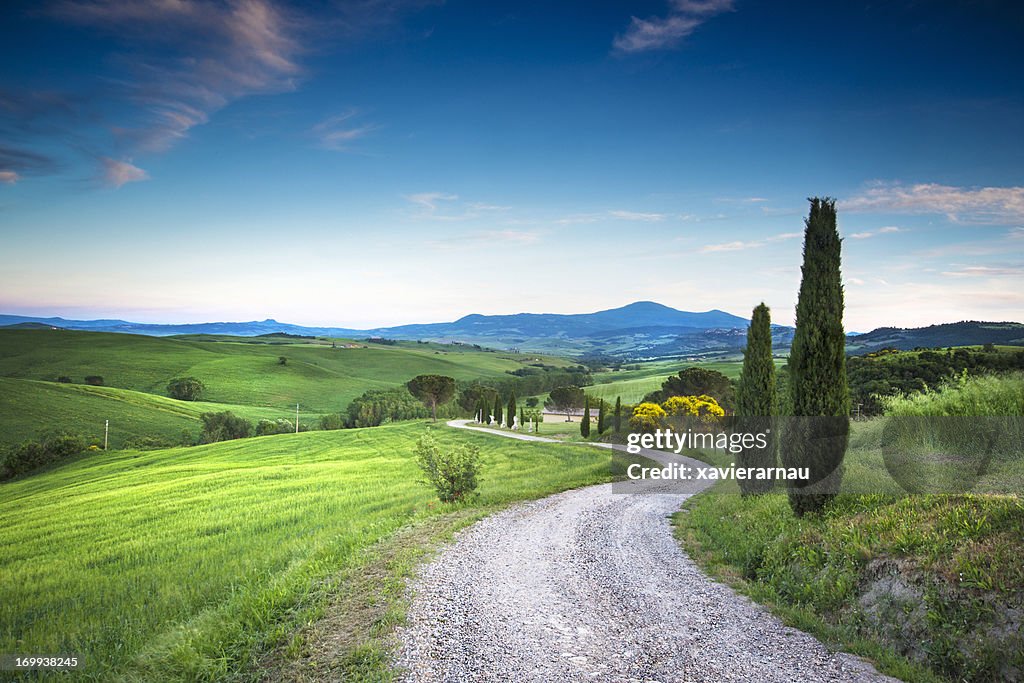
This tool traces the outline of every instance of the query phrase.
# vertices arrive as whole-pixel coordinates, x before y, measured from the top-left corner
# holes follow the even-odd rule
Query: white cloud
[[[968,188],[934,184],[903,185],[899,183],[876,183],[857,196],[839,203],[840,208],[851,211],[911,213],[933,213],[944,214],[954,221],[971,223],[1002,224],[1024,220],[1024,186]]]
[[[886,226],[874,231],[867,231],[850,234],[849,237],[853,239],[867,239],[877,235],[903,232],[903,230],[896,226]]]
[[[104,184],[115,188],[119,188],[127,183],[143,181],[149,179],[148,173],[144,170],[136,166],[129,162],[112,159],[107,157],[100,158],[102,166],[102,172],[101,179]]]
[[[758,248],[765,246],[769,244],[801,237],[803,233],[797,232],[783,233],[757,240],[749,241],[734,241],[725,243],[706,245],[699,250],[703,253],[707,253],[737,251]]]
[[[66,0],[55,4],[50,12],[59,19],[113,33],[136,50],[122,57],[132,75],[124,81],[128,101],[142,107],[143,117],[118,131],[141,151],[165,151],[195,127],[207,122],[211,114],[235,100],[251,95],[284,92],[295,89],[301,70],[296,60],[301,51],[300,20],[269,0],[238,0],[229,3],[176,0],[135,0],[126,3],[115,0]]]
[[[8,170],[0,170],[0,183],[7,184],[15,184],[20,180],[20,176],[17,172]]]
[[[440,202],[448,202],[458,200],[458,195],[438,192],[423,192],[404,196],[408,201],[420,206],[431,212],[436,211]]]
[[[671,0],[668,16],[643,19],[633,16],[629,26],[623,34],[616,36],[613,42],[614,50],[620,53],[630,53],[669,48],[676,46],[706,20],[718,14],[733,10],[733,0]]]
[[[648,222],[658,222],[665,219],[665,215],[660,213],[649,213],[621,210],[614,210],[609,212],[612,217],[624,220],[628,220]]]
[[[311,128],[311,132],[318,138],[322,147],[336,151],[347,151],[351,143],[365,136],[377,128],[372,124],[362,124],[356,125],[353,119],[358,116],[358,111],[351,109],[338,115],[330,117],[318,123]]]
[[[943,276],[956,278],[971,277],[1006,277],[1019,278],[1024,276],[1024,267],[1015,267],[969,266],[965,266],[957,270],[941,272]]]

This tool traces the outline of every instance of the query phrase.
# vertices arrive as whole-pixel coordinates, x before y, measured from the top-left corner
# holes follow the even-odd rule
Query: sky
[[[7,0],[0,9],[0,313],[165,322],[265,319],[356,328],[453,320],[470,313],[589,312],[649,299],[690,312],[719,309],[746,317],[761,300],[772,308],[774,323],[793,323],[808,196],[837,198],[848,331],[970,320],[1024,320],[1024,4],[1017,2],[756,2],[752,0],[662,0],[619,2],[366,0],[289,3],[277,0]]]

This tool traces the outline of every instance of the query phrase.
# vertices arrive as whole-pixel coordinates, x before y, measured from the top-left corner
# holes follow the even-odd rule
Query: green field
[[[207,412],[230,411],[253,422],[263,419],[294,418],[294,406],[277,408],[214,403],[205,401],[187,402],[130,390],[7,378],[0,377],[0,443],[12,444],[34,438],[53,430],[64,430],[90,440],[102,441],[106,419],[110,421],[109,443],[111,448],[120,448],[130,441],[143,437],[157,437],[171,444],[180,442],[184,430],[194,439],[201,430],[200,414]],[[320,414],[300,413],[300,423],[315,424]]]
[[[698,361],[656,361],[640,364],[640,369],[601,372],[594,374],[594,385],[585,388],[587,395],[594,399],[603,399],[613,403],[618,396],[625,404],[634,404],[642,400],[645,395],[660,388],[665,379],[688,367],[699,367],[720,372],[732,379],[738,379],[742,366],[742,359],[728,360]],[[785,359],[776,359],[776,365],[780,367],[785,363]]]
[[[111,420],[113,445],[143,434],[180,440],[183,428],[198,434],[198,414],[214,410],[230,410],[250,420],[290,418],[299,402],[303,422],[314,423],[320,414],[345,410],[350,401],[368,390],[396,387],[419,374],[437,373],[463,380],[509,377],[506,372],[540,360],[552,365],[565,365],[565,360],[478,350],[471,347],[403,342],[390,346],[340,341],[335,349],[328,340],[264,341],[245,338],[215,337],[158,338],[134,335],[48,330],[0,330],[0,444],[11,444],[58,428],[88,437],[102,437],[104,420]],[[207,386],[201,403],[190,404],[166,398],[166,385],[172,377],[195,376]],[[101,375],[105,386],[100,388],[81,385],[86,375]],[[57,384],[55,378],[68,375],[76,384]],[[285,365],[278,364],[279,355],[288,359]]]
[[[417,422],[366,429],[262,437],[189,448],[142,452],[124,451],[83,455],[67,464],[0,487],[0,576],[0,652],[78,653],[88,662],[86,679],[106,681],[116,674],[144,680],[214,680],[241,667],[296,626],[294,609],[325,578],[358,560],[364,550],[410,523],[457,508],[439,504],[418,478],[411,451],[412,443],[429,425]],[[610,456],[586,447],[511,441],[442,427],[433,431],[442,443],[471,442],[481,447],[484,457],[480,498],[470,508],[484,512],[509,502],[610,479]]]

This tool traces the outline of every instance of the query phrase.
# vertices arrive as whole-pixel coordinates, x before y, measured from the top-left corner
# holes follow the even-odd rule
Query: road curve
[[[470,527],[420,570],[410,589],[412,598],[406,626],[400,629],[396,665],[403,681],[662,681],[666,682],[779,681],[889,681],[861,659],[830,651],[813,637],[788,627],[746,598],[705,576],[673,540],[668,516],[701,487],[694,483],[692,491],[621,493],[622,484],[592,486],[513,506]],[[507,437],[545,441],[550,439],[483,429]],[[664,463],[675,457],[655,450],[643,454]],[[451,421],[450,426],[467,429],[466,421]]]

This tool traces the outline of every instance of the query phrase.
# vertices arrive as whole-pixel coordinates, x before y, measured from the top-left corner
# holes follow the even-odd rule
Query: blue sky
[[[723,309],[743,316],[764,299],[778,322],[792,323],[807,196],[839,198],[849,330],[967,320],[1024,320],[1024,9],[1016,2],[775,3],[738,0],[659,0],[648,2],[442,2],[383,0],[320,2],[154,0],[7,2],[0,11],[0,312],[163,322],[262,319],[358,327],[454,319],[468,313],[586,312],[649,298],[684,310]]]

